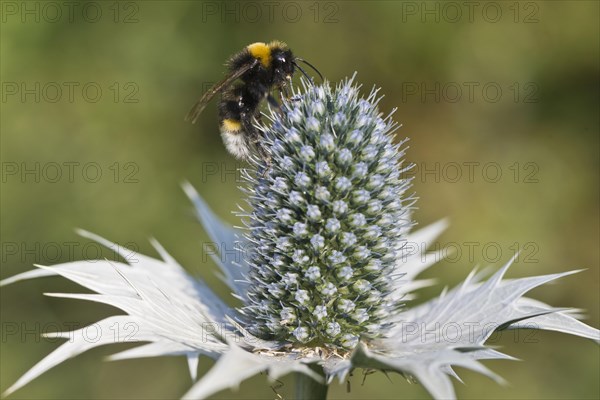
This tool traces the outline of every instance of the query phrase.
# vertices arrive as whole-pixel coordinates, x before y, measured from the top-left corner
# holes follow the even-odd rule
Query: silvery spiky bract
[[[463,284],[422,305],[410,308],[411,293],[430,282],[415,278],[440,257],[425,251],[446,226],[443,221],[410,233],[410,196],[406,196],[408,182],[402,179],[401,147],[392,141],[393,122],[377,114],[375,93],[362,100],[351,80],[332,90],[328,84],[308,87],[271,116],[273,123],[263,129],[271,157],[269,162],[256,160],[257,175],[247,174],[250,210],[244,214],[248,229],[240,231],[221,223],[189,183],[183,186],[212,240],[226,249],[239,248],[243,256],[240,263],[236,254],[225,253],[216,260],[233,294],[245,303],[239,310],[228,307],[202,281],[189,275],[158,243],[154,243],[161,260],[134,253],[86,231],[81,234],[119,252],[128,263],[104,261],[66,263],[23,273],[3,281],[3,285],[29,278],[60,275],[91,290],[97,294],[52,293],[47,295],[101,302],[114,306],[126,312],[97,322],[94,329],[102,334],[100,340],[86,341],[85,329],[51,335],[69,339],[26,373],[4,393],[10,394],[57,364],[97,346],[118,342],[148,342],[140,346],[111,356],[111,360],[185,354],[194,380],[199,357],[203,355],[219,360],[183,397],[204,398],[220,390],[237,387],[241,381],[264,371],[273,379],[291,372],[304,374],[327,385],[337,377],[342,382],[354,368],[397,371],[418,379],[436,399],[455,397],[450,378],[456,376],[453,366],[471,369],[501,381],[478,360],[512,358],[484,345],[495,330],[528,327],[559,331],[600,341],[599,331],[577,320],[574,311],[555,308],[524,296],[530,289],[574,272],[508,280],[503,279],[510,262],[485,281],[481,273],[472,273]],[[119,323],[118,338],[112,327]],[[323,371],[308,366],[314,363]]]

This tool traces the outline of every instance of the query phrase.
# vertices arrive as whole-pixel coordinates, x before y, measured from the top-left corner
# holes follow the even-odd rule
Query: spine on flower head
[[[392,132],[398,127],[389,117],[383,118],[377,108],[378,98],[375,90],[366,98],[361,98],[351,79],[333,89],[326,83],[320,86],[305,85],[304,90],[271,115],[272,123],[263,129],[271,158],[270,162],[258,161],[256,176],[247,176],[251,211],[247,214],[248,238],[251,244],[248,303],[241,309],[253,333],[262,338],[280,340],[300,347],[307,344],[332,348],[353,348],[360,337],[377,337],[385,334],[385,326],[381,325],[382,317],[401,306],[390,294],[393,280],[402,278],[393,275],[394,264],[402,250],[406,233],[411,225],[410,210],[413,199],[404,195],[411,182],[402,177],[402,143],[394,144]]]

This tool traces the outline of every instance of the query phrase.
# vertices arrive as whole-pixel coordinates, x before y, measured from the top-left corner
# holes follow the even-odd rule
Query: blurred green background
[[[585,308],[589,325],[599,326],[599,5],[598,1],[482,2],[463,3],[350,1],[346,2],[195,2],[189,1],[89,2],[2,2],[1,34],[2,278],[30,269],[34,265],[115,256],[78,237],[72,229],[82,227],[147,254],[156,255],[146,239],[156,237],[190,272],[204,279],[228,300],[227,288],[214,276],[215,266],[201,250],[208,238],[192,216],[190,205],[179,184],[187,178],[225,220],[240,224],[231,211],[244,202],[234,170],[239,164],[223,148],[217,128],[215,103],[210,105],[194,127],[182,118],[207,85],[221,78],[226,57],[255,41],[282,40],[334,82],[358,72],[357,80],[367,90],[373,85],[382,86],[382,113],[398,107],[395,119],[403,125],[397,136],[411,138],[408,159],[417,164],[414,189],[420,198],[415,218],[421,226],[447,216],[452,224],[438,246],[454,248],[453,258],[439,263],[426,276],[438,278],[440,284],[423,292],[419,302],[462,280],[474,266],[501,265],[519,248],[524,250],[508,275],[514,277],[584,268],[588,270],[533,292],[536,297],[553,305]],[[508,380],[511,386],[500,387],[486,378],[461,369],[466,385],[456,384],[460,398],[599,398],[599,347],[588,341],[555,333],[504,334],[491,343],[526,362],[494,361],[486,364]],[[106,363],[101,358],[124,347],[120,345],[95,349],[52,370],[10,397],[17,398],[171,398],[181,396],[191,384],[184,359],[178,357]],[[44,297],[43,292],[78,291],[78,287],[58,278],[48,278],[1,288],[2,329],[0,387],[2,391],[58,344],[37,337],[38,332],[93,322],[114,312],[106,306]],[[351,381],[350,394],[344,385],[333,385],[329,398],[429,398],[421,386],[407,383],[398,376],[369,375],[365,381],[358,371]],[[276,398],[263,375],[242,384],[240,392],[221,392],[214,398]],[[277,392],[284,396],[292,393],[293,379],[287,377]],[[213,364],[206,359],[201,362],[201,374]]]

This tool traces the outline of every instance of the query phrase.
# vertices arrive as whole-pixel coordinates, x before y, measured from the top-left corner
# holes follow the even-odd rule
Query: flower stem
[[[295,384],[296,400],[325,400],[327,397],[328,385],[325,383],[320,383],[311,377],[301,373],[296,373],[295,376],[296,382]],[[311,364],[308,366],[325,380],[325,376],[321,367],[315,364]]]

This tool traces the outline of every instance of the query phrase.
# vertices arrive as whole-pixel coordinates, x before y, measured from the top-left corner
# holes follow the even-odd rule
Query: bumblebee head
[[[291,79],[294,73],[295,67],[295,58],[292,53],[291,50],[283,48],[276,48],[272,50],[271,57],[272,57],[273,81],[274,84],[280,84]]]
[[[273,84],[279,86],[285,85],[289,81],[291,81],[296,67],[312,83],[312,79],[298,64],[299,61],[307,65],[315,71],[323,81],[323,77],[321,74],[313,65],[298,57],[295,57],[291,51],[285,43],[277,41],[273,41],[266,45],[260,42],[261,48],[267,49],[269,50],[264,53],[269,55],[267,63],[262,64],[270,68],[273,74]],[[258,54],[255,48],[250,47],[258,45],[256,44],[249,46],[252,55]]]

